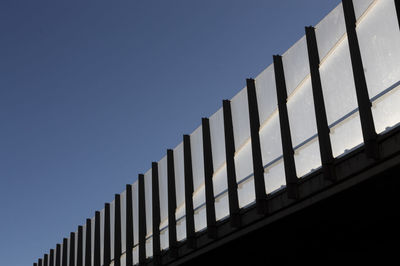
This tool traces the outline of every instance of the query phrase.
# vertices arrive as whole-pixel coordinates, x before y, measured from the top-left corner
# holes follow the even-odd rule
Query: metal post
[[[230,101],[224,99],[223,104],[224,129],[225,137],[226,164],[227,172],[228,196],[229,198],[229,209],[231,225],[233,227],[240,227],[241,221],[240,212],[237,189],[238,187],[236,180],[236,174],[234,157],[235,149],[233,127],[231,110]]]
[[[93,265],[96,266],[100,266],[100,257],[101,259],[100,250],[100,212],[98,211],[95,212],[95,216],[94,241],[94,252]]]
[[[110,214],[110,205],[109,203],[105,203],[104,214],[104,242],[103,261],[104,265],[109,265],[111,261],[111,237]]]
[[[55,266],[60,266],[61,258],[61,245],[59,244],[57,244],[56,247]]]
[[[196,247],[195,230],[194,221],[193,198],[193,194],[194,190],[193,185],[193,180],[192,161],[191,154],[190,135],[184,135],[183,138],[184,167],[185,196],[185,202],[186,222],[186,226],[187,246],[192,249]]]
[[[77,255],[77,261],[76,266],[83,266],[83,228],[82,226],[78,226],[77,245],[77,252],[76,257]]]
[[[48,266],[48,254],[44,254],[44,261],[43,259],[44,266]]]
[[[43,266],[43,264],[42,261],[43,263],[42,259],[38,259],[38,266]]]
[[[350,52],[357,99],[362,130],[364,141],[366,156],[375,160],[379,159],[379,149],[377,141],[377,134],[375,128],[371,109],[372,105],[369,96],[364,71],[356,29],[356,19],[352,0],[342,0],[343,8]]]
[[[307,27],[305,28],[307,43],[308,53],[310,70],[314,105],[316,120],[318,135],[319,144],[322,167],[325,179],[334,181],[336,179],[334,170],[333,166],[334,158],[333,158],[331,142],[330,137],[330,130],[328,125],[324,100],[319,69],[320,60],[319,55],[315,31],[314,27]]]
[[[172,258],[176,258],[178,256],[177,251],[177,246],[176,223],[176,218],[175,214],[176,210],[176,197],[175,178],[174,161],[173,150],[169,149],[167,151],[167,165],[168,201],[168,222],[169,244],[169,254]]]
[[[68,259],[68,240],[69,239],[65,238],[63,240],[63,245],[62,262],[62,266],[69,266],[67,265]]]
[[[295,163],[294,158],[294,152],[292,144],[288,114],[286,103],[287,99],[287,92],[283,66],[282,59],[280,55],[273,56],[275,75],[279,115],[283,156],[285,172],[287,193],[289,198],[294,199],[298,199],[298,190],[297,185],[298,179],[296,173]]]
[[[54,266],[54,249],[50,249],[49,264],[49,266]]]
[[[91,219],[86,219],[86,225],[85,242],[85,266],[91,266]]]
[[[70,234],[69,252],[69,266],[75,266],[75,234],[76,233],[72,232]]]
[[[206,205],[207,227],[207,234],[209,238],[216,239],[217,237],[216,219],[215,208],[215,200],[213,186],[213,171],[214,173],[212,156],[211,139],[210,133],[209,118],[202,118],[202,127],[203,149],[204,165],[205,191]]]
[[[119,194],[115,194],[115,203],[114,222],[115,220],[114,229],[114,266],[120,266],[120,257],[122,252],[121,249],[121,217],[120,200],[120,196]]]
[[[133,218],[132,197],[132,185],[127,184],[126,187],[126,266],[132,266],[133,264],[133,245],[134,241],[133,236]]]
[[[138,201],[139,221],[139,265],[145,265],[146,259],[146,220],[145,197],[144,176],[143,174],[139,174],[138,177],[138,197],[139,203]]]
[[[247,87],[248,103],[249,114],[250,130],[252,150],[253,165],[254,181],[256,202],[257,212],[260,214],[264,214],[268,213],[268,207],[267,196],[265,187],[264,174],[264,170],[262,158],[259,133],[260,127],[259,115],[255,83],[254,79],[247,79],[246,82]]]
[[[158,168],[158,163],[156,162],[152,162],[152,209],[153,223],[152,227],[153,231],[153,257],[154,265],[160,265],[160,258],[161,254],[160,243],[160,208],[159,191]]]
[[[396,9],[397,16],[398,20],[399,28],[400,26],[400,0],[394,0],[395,5]]]

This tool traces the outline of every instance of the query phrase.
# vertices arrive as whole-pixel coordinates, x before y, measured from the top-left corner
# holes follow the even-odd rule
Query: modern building
[[[306,258],[313,250],[315,256],[339,256],[343,253],[353,254],[382,246],[391,249],[387,242],[398,221],[395,201],[399,182],[396,178],[400,166],[400,0],[344,0],[314,27],[306,27],[304,36],[282,55],[273,56],[273,63],[256,77],[247,81],[247,86],[231,99],[223,101],[222,108],[208,118],[203,118],[200,126],[191,134],[183,136],[183,141],[158,162],[153,162],[150,169],[129,186],[110,203],[80,226],[34,265],[44,266],[161,265],[203,265],[207,263],[225,262],[250,263]],[[372,240],[372,236],[378,237],[379,243]]]

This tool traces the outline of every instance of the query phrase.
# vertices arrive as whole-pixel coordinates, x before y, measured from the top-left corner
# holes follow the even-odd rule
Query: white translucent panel
[[[248,103],[247,88],[244,88],[237,94],[231,99],[231,104],[232,120],[234,136],[235,150],[237,151],[249,140],[250,136],[250,127],[249,116]]]
[[[223,165],[223,166],[216,171],[214,172],[213,179],[213,186],[214,196],[218,195],[218,194],[227,189],[227,173],[226,164]]]
[[[307,45],[305,36],[304,36],[284,53],[282,57],[282,61],[285,75],[285,79],[287,88],[287,94],[288,96],[293,92],[295,88],[297,88],[310,72],[309,68],[308,55]]]
[[[282,151],[281,136],[280,132],[279,115],[277,111],[261,129],[259,133],[262,157],[264,166],[281,156],[282,156]]]
[[[206,187],[202,186],[193,194],[193,208],[197,211],[195,211],[194,215],[195,231],[198,231],[203,229],[206,225],[205,205],[205,188]],[[196,210],[196,209],[200,207],[200,206],[204,206],[205,207],[198,210]]]
[[[330,125],[335,124],[353,111],[358,107],[357,102],[354,82],[347,38],[345,38],[336,48],[320,67],[320,72],[328,123]],[[331,129],[330,133],[332,145],[332,149],[335,156],[339,155],[345,151],[352,148],[362,142],[361,124],[357,115],[355,119],[348,120],[342,122],[338,125],[336,125],[334,130]]]
[[[103,208],[100,212],[100,264],[103,265],[104,263],[104,225],[105,215],[105,211]],[[75,254],[77,254],[76,252]]]
[[[371,10],[367,14],[357,28],[358,37],[369,94],[371,98],[380,96],[383,92],[396,88],[399,84],[400,78],[400,38],[398,22],[395,8],[394,1],[382,0],[377,2]],[[382,132],[387,127],[394,125],[399,121],[397,115],[397,122],[394,118],[395,114],[400,112],[400,103],[390,96],[386,100],[374,105],[373,112],[375,124],[377,127],[377,132]]]
[[[266,189],[267,194],[269,194],[281,189],[285,187],[286,183],[284,167],[283,159],[280,159],[268,167],[264,170],[264,178]]]
[[[160,231],[160,246],[161,250],[164,250],[168,248],[169,246],[169,242],[168,227],[166,227],[166,228]]]
[[[237,182],[238,182],[247,177],[253,173],[253,162],[252,153],[251,140],[250,140],[237,152],[236,153],[234,158],[235,162],[236,178]]]
[[[190,135],[191,153],[192,163],[193,177],[193,181],[194,191],[196,191],[200,186],[204,185],[204,165],[203,144],[202,127],[200,126]]]
[[[353,0],[353,4],[356,18],[358,20],[368,8],[374,1],[375,0]],[[394,2],[395,1],[389,0],[377,0],[377,2],[388,1]]]
[[[134,235],[133,237],[134,241],[134,245],[138,244],[139,234],[139,227],[138,229],[139,221],[139,212],[138,199],[139,201],[138,192],[138,181],[137,181],[133,184],[132,185],[132,197],[133,217],[133,231]]]
[[[145,196],[145,202],[146,220],[146,235],[148,236],[152,234],[152,171],[150,168],[144,175]]]
[[[115,235],[114,237],[115,227],[115,200],[113,200],[110,204],[110,252],[111,260],[115,259],[114,258],[114,241]]]
[[[251,175],[253,175],[253,171],[251,141],[248,141],[242,148],[235,156],[235,164],[237,181],[238,183],[243,180],[247,178]],[[248,180],[238,186],[238,195],[239,203],[240,207],[247,205],[255,199],[255,195],[254,182],[253,180]],[[249,184],[252,183],[252,185]]]
[[[375,123],[376,131],[379,133],[381,133],[392,127],[396,125],[400,122],[400,86],[398,86],[382,97],[373,102],[372,111]]]
[[[178,220],[178,218],[176,224],[177,241],[181,241],[185,239],[186,239],[186,217],[183,217]]]
[[[202,206],[195,210],[194,215],[194,221],[195,231],[197,232],[202,230],[207,227],[206,209],[205,205]]]
[[[114,261],[111,261],[110,264],[110,266],[114,266]]]
[[[311,83],[310,79],[307,79],[303,84],[288,100],[287,105],[289,120],[292,142],[294,147],[298,145],[317,133],[316,121],[314,107],[314,103],[313,99]]]
[[[345,38],[336,48],[320,67],[320,74],[328,122],[330,124],[336,121],[352,111],[358,106],[355,91],[354,81],[347,38]]]
[[[251,177],[242,182],[243,183],[238,184],[238,191],[239,207],[242,208],[246,206],[255,201],[255,192],[254,181],[254,177]]]
[[[168,219],[168,179],[167,162],[167,158],[165,155],[158,163],[159,184],[159,189],[160,209],[160,217],[161,221]]]
[[[358,26],[357,31],[364,69],[365,75],[367,82],[369,94],[371,98],[386,89],[392,86],[400,80],[400,68],[399,64],[400,60],[400,39],[399,28],[394,1],[390,0],[382,0],[377,2]]]
[[[224,164],[226,159],[225,146],[224,124],[223,109],[221,108],[209,118],[210,129],[211,139],[213,166],[215,172],[219,168]]]
[[[67,241],[67,265],[70,265],[69,259],[70,255],[69,257],[70,251],[70,238],[68,238]]]
[[[295,159],[296,171],[298,177],[301,177],[317,169],[321,166],[321,162],[318,138],[316,137],[309,142],[295,150],[294,159]]]
[[[132,255],[133,259],[133,265],[138,264],[139,260],[138,250],[138,246],[137,246],[133,248],[133,257]]]
[[[177,208],[179,208],[183,210],[184,211],[178,212],[180,213],[176,212],[176,219],[178,219],[184,215],[185,215],[185,210],[184,206],[185,202],[185,193],[184,172],[184,162],[183,147],[183,143],[181,142],[174,150],[173,154],[174,156],[174,166],[175,178],[176,200],[176,204]]]
[[[63,258],[62,260],[63,256],[63,240],[60,244],[60,261],[61,263],[60,264],[62,265]]]
[[[123,253],[120,257],[120,265],[122,266],[126,266],[126,253]]]
[[[152,257],[153,255],[153,239],[154,238],[150,237],[148,238],[147,238],[145,243],[146,247],[146,258]]]
[[[353,148],[363,142],[363,138],[361,128],[360,120],[358,111],[334,127],[330,129],[330,135],[332,147],[332,151],[335,158],[336,157],[351,150]]]
[[[227,191],[222,194],[219,195],[215,200],[215,209],[216,219],[217,221],[222,219],[228,216],[229,214],[229,204],[228,193]]]
[[[95,241],[94,243],[95,237],[95,218],[94,216],[91,220],[91,265],[93,266],[94,264],[94,251]]]
[[[126,250],[126,191],[123,191],[120,195],[120,209],[121,217],[121,248],[123,254]]]
[[[255,78],[255,82],[256,90],[257,100],[259,115],[260,125],[263,125],[268,119],[277,109],[277,101],[275,81],[275,76],[274,69],[273,65],[271,65]]]
[[[343,7],[341,2],[337,7],[330,12],[327,16],[316,25],[315,30],[316,36],[318,36],[318,50],[321,62],[335,46],[344,35],[346,32],[345,22],[343,12]]]

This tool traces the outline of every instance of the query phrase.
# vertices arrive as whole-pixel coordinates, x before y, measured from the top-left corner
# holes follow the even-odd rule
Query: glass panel
[[[134,266],[136,263],[137,265],[139,261],[138,250],[138,246],[137,246],[133,248],[133,262]]]
[[[344,35],[346,33],[345,22],[343,12],[343,7],[341,3],[333,10],[321,21],[316,25],[315,30],[316,34],[319,36],[318,43],[318,50],[320,59],[322,62],[328,54],[335,46]]]
[[[120,195],[120,201],[121,225],[121,247],[122,253],[126,252],[126,191],[123,191]]]
[[[205,205],[200,206],[202,207],[195,208],[194,215],[195,231],[197,232],[202,230],[207,227],[206,214],[206,209]]]
[[[217,221],[227,217],[228,215],[229,217],[229,200],[227,191],[217,196],[215,200],[215,205],[216,219]]]
[[[186,239],[186,217],[184,217],[180,216],[183,217],[179,219],[177,218],[176,228],[177,234],[177,241],[181,241],[185,239]]]
[[[243,182],[239,183],[238,186],[239,207],[242,208],[254,202],[255,200],[255,193],[254,180],[254,176],[250,176],[252,177],[243,180]]]
[[[287,89],[287,95],[289,96],[302,82],[310,72],[309,67],[307,46],[306,39],[304,35],[299,41],[294,44],[291,48],[283,54],[282,59],[285,74],[285,78]]]
[[[154,238],[150,237],[146,239],[146,258],[152,257],[153,255],[153,239]]]
[[[152,233],[152,184],[152,171],[150,168],[144,175],[145,196],[145,200],[146,220],[146,233],[147,237],[151,235]]]
[[[78,231],[76,231],[75,234],[75,240],[74,249],[75,247],[74,252],[75,255],[74,260],[74,265],[77,265],[77,258],[78,242]],[[50,262],[50,259],[49,257],[49,261]],[[49,263],[49,265],[51,264]],[[53,265],[55,265],[54,263]]]
[[[67,265],[70,265],[69,259],[70,255],[69,257],[70,251],[70,238],[68,238],[67,241]]]
[[[354,9],[357,21],[359,19],[371,4],[372,2],[373,4],[374,0],[353,0]],[[381,1],[376,1],[379,2],[383,2]],[[392,0],[389,1],[393,2]],[[383,0],[385,1],[387,0]]]
[[[122,266],[126,266],[126,253],[123,253],[120,257],[120,265]]]
[[[277,101],[274,69],[272,64],[255,79],[256,83],[257,100],[259,109],[260,123],[261,127],[259,132],[261,149],[263,164],[265,168],[264,178],[267,193],[271,193],[280,188],[286,184],[283,163],[277,160],[282,157],[282,147],[281,140],[279,119],[277,107]]]
[[[160,231],[160,244],[161,250],[167,249],[169,246],[169,242],[168,227],[166,226],[167,227],[162,227]]]
[[[94,264],[94,248],[95,244],[94,240],[95,232],[95,218],[94,216],[91,220],[91,265],[93,266]]]
[[[309,143],[311,137],[315,136],[317,134],[317,130],[314,106],[311,82],[310,78],[307,78],[304,82],[289,98],[287,104],[290,127],[293,147],[301,145],[305,145],[308,147],[302,146],[297,148],[294,155],[297,175],[299,177],[303,176],[308,173],[313,169],[315,169],[321,165],[320,155],[318,142],[315,142],[315,138],[313,139],[314,144]]]
[[[86,222],[85,225],[82,226],[82,261],[84,265],[85,262],[86,246]]]
[[[114,216],[115,218],[115,200],[113,200],[110,204],[110,248],[111,246],[110,250],[111,260],[115,259],[114,258],[114,243],[115,221]]]
[[[136,245],[138,244],[139,236],[139,232],[138,228],[139,222],[138,198],[138,181],[137,181],[133,184],[132,185],[132,197],[133,217],[133,228],[134,238],[133,236],[134,241],[134,245]]]
[[[360,122],[358,113],[354,114],[354,119],[343,119],[358,108],[356,96],[352,69],[347,38],[344,38],[342,42],[335,48],[327,59],[320,65],[320,73],[328,122],[329,126],[336,125],[334,129],[331,128],[330,136],[331,137],[333,153],[335,157],[363,142]],[[321,36],[317,35],[317,42],[320,43]]]
[[[381,1],[377,1],[373,7],[358,26],[357,30],[364,69],[368,87],[369,95],[371,98],[375,99],[399,85],[400,77],[400,69],[399,65],[400,59],[400,39],[399,28],[394,1],[386,0]],[[387,127],[395,125],[400,120],[400,107],[398,99],[389,96],[384,99],[379,100],[379,104],[374,104],[373,112],[377,133],[384,131]]]
[[[209,120],[210,124],[211,140],[213,161],[214,171],[213,180],[214,192],[215,198],[219,194],[227,189],[227,177],[225,159],[226,161],[225,150],[224,123],[223,115],[223,111],[221,107],[216,113],[211,116]],[[229,206],[227,200],[216,200],[215,204],[217,221],[222,218],[229,214]]]
[[[168,198],[167,169],[167,157],[165,155],[158,163],[159,181],[159,185],[160,213],[160,217],[162,223],[164,220],[168,220]]]
[[[183,143],[181,142],[174,150],[173,155],[174,153],[174,162],[175,178],[176,200],[176,204],[177,208],[176,213],[176,219],[178,219],[185,215],[185,196],[184,169],[184,164],[183,147]]]
[[[235,156],[235,163],[237,179],[238,185],[241,181],[245,182],[238,186],[238,190],[239,206],[242,207],[247,205],[255,200],[254,180],[249,181],[249,180],[243,181],[247,178],[253,174],[253,166],[252,162],[253,162],[252,154],[251,141],[248,141]]]
[[[194,193],[193,194],[193,204],[195,210],[200,205],[205,203],[204,177],[204,165],[202,131],[202,127],[200,126],[190,135],[191,151],[192,160],[193,180]],[[206,224],[206,216],[200,214],[195,212],[194,216],[195,224],[195,230],[197,231],[203,229],[203,225]]]
[[[247,88],[244,88],[237,94],[232,98],[231,103],[232,120],[233,126],[235,149],[238,152],[242,146],[249,140],[250,136],[250,129],[249,114],[248,105]]]

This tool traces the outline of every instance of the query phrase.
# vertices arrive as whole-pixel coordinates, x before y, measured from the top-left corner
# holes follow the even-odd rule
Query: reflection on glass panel
[[[399,65],[400,59],[400,38],[398,22],[395,8],[394,1],[384,0],[382,1],[377,1],[357,27],[357,31],[365,74],[370,98],[378,98],[383,94],[397,87],[400,82],[400,69]],[[378,133],[382,132],[388,127],[392,126],[399,122],[400,105],[396,98],[391,96],[387,97],[383,96],[384,99],[377,99],[378,103],[374,103],[373,114]]]
[[[175,181],[176,195],[176,204],[177,208],[181,211],[176,210],[176,219],[178,219],[185,215],[185,189],[184,184],[185,186],[184,179],[184,165],[183,146],[183,142],[181,142],[174,150],[173,154],[174,158]]]
[[[320,72],[328,123],[330,126],[335,125],[331,130],[330,134],[333,153],[335,157],[353,148],[363,141],[360,122],[358,113],[355,113],[352,118],[342,120],[358,108],[352,69],[347,38],[344,38],[343,40],[323,63],[320,67]],[[320,36],[316,35],[318,44]]]
[[[325,18],[316,25],[315,29],[316,33],[319,37],[318,42],[318,49],[320,60],[323,61],[324,59],[344,35],[346,33],[345,22],[343,12],[343,7],[341,2],[337,7],[330,12]]]
[[[139,217],[138,219],[139,214],[138,195],[138,181],[137,181],[133,184],[132,185],[132,198],[133,218],[133,228],[134,238],[133,236],[134,241],[134,245],[138,245],[139,233],[138,227],[139,223]]]
[[[285,74],[285,78],[287,89],[287,94],[288,96],[297,88],[310,72],[309,68],[308,57],[307,45],[305,35],[299,41],[294,44],[290,49],[283,54],[282,59]]]
[[[353,4],[356,17],[357,21],[359,19],[368,8],[374,1],[375,0],[353,0]],[[382,2],[381,0],[379,1],[376,2]],[[385,1],[387,0],[382,0]],[[391,2],[393,2],[392,0]]]
[[[148,236],[152,234],[152,171],[150,168],[144,175],[145,196],[145,202],[146,220],[146,235]]]
[[[121,217],[121,248],[123,254],[126,250],[126,191],[123,191],[120,195],[120,209]]]

